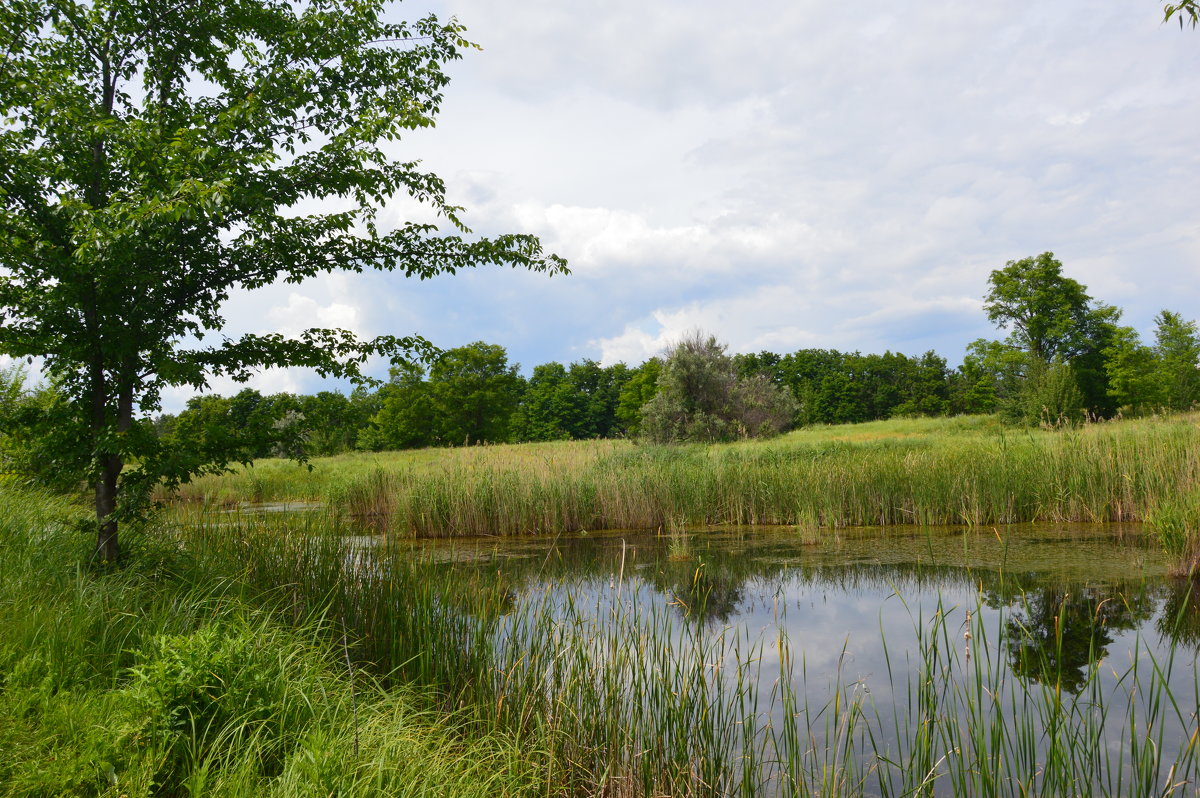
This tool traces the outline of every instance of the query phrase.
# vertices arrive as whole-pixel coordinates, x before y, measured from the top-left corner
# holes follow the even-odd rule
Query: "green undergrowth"
[[[537,752],[498,732],[482,729],[429,691],[394,680],[384,687],[370,669],[351,665],[326,601],[313,595],[304,614],[290,601],[284,614],[278,586],[253,585],[225,558],[190,553],[165,534],[129,535],[128,560],[117,572],[97,573],[88,566],[83,512],[50,495],[0,485],[0,720],[0,796],[416,796],[547,795]]]

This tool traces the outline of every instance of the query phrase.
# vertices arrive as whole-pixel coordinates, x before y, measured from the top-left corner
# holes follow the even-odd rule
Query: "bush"
[[[650,442],[665,443],[680,441],[710,442],[776,435],[790,427],[797,411],[797,404],[789,391],[776,385],[762,374],[739,379],[733,359],[726,354],[726,347],[711,336],[706,337],[696,331],[686,337],[667,353],[658,380],[658,391],[642,409],[642,433]]]

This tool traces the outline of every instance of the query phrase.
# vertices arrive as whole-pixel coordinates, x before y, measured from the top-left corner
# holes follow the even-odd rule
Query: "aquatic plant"
[[[316,461],[313,472],[280,461],[266,461],[235,475],[198,480],[182,497],[232,503],[253,492],[267,500],[324,500],[351,513],[388,515],[393,532],[421,537],[563,533],[605,529],[672,529],[714,525],[780,524],[808,528],[908,524],[937,525],[988,525],[1035,521],[1069,522],[1139,521],[1174,497],[1200,489],[1200,428],[1191,416],[1116,422],[1059,430],[1006,430],[990,418],[905,420],[804,430],[773,441],[718,445],[641,446],[615,441],[552,443],[347,456]]]

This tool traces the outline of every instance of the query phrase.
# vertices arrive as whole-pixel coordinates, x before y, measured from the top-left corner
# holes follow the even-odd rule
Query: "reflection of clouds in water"
[[[1048,715],[1060,700],[1073,728],[1113,762],[1124,762],[1132,735],[1152,726],[1169,760],[1187,740],[1195,719],[1154,714],[1156,668],[1165,665],[1171,636],[1186,643],[1197,621],[1176,632],[1164,619],[1191,606],[1177,584],[1164,580],[1162,560],[1135,537],[1122,539],[1104,528],[1041,529],[1029,527],[988,534],[955,532],[845,533],[816,545],[802,545],[795,534],[730,530],[664,537],[628,534],[538,542],[526,540],[507,548],[490,542],[492,555],[454,563],[483,573],[504,570],[506,583],[523,586],[518,603],[545,601],[566,632],[554,638],[555,654],[586,650],[589,670],[602,671],[605,658],[616,657],[622,669],[645,666],[645,680],[618,681],[618,701],[643,701],[643,690],[665,689],[674,697],[698,689],[729,711],[712,708],[719,724],[740,726],[747,710],[763,735],[791,729],[822,751],[839,696],[837,725],[855,711],[880,751],[900,762],[915,744],[909,731],[934,716],[946,741],[967,733],[968,715],[986,728],[996,719],[1033,748],[1021,755],[1044,761]],[[1195,660],[1188,648],[1166,677],[1179,707],[1196,706]],[[751,711],[736,702],[749,682],[757,695]],[[921,673],[929,666],[938,676],[926,684]],[[653,681],[668,673],[678,682],[660,685]],[[972,614],[970,641],[965,636],[967,611]]]

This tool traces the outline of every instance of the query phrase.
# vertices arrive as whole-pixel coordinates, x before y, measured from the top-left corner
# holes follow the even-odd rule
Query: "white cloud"
[[[466,222],[482,234],[529,231],[571,262],[573,274],[563,279],[483,269],[421,283],[390,275],[346,275],[237,295],[230,301],[228,334],[345,325],[366,334],[423,332],[445,347],[482,339],[505,345],[525,365],[587,356],[638,362],[695,326],[713,332],[741,351],[819,346],[863,351],[936,349],[953,361],[972,338],[994,333],[979,307],[989,272],[1010,260],[1052,250],[1096,298],[1126,307],[1126,321],[1145,330],[1161,306],[1200,317],[1200,229],[1193,210],[1200,204],[1200,157],[1193,140],[1200,123],[1200,82],[1195,35],[1161,25],[1159,7],[1144,4],[1028,3],[903,2],[882,12],[815,0],[767,0],[737,8],[712,0],[671,0],[649,5],[631,0],[531,0],[517,5],[473,0],[432,0],[435,11],[457,14],[484,49],[454,64],[440,124],[395,146],[397,158],[425,158],[424,166],[445,178],[450,200],[467,206]],[[428,216],[410,200],[396,200],[383,213],[387,223]],[[318,383],[302,374],[290,379],[307,391]]]
[[[359,326],[359,310],[354,305],[343,302],[332,302],[322,306],[316,298],[293,291],[289,296],[286,305],[277,305],[268,311],[267,318],[270,323],[269,330],[293,337],[310,328],[338,328],[356,331]]]

